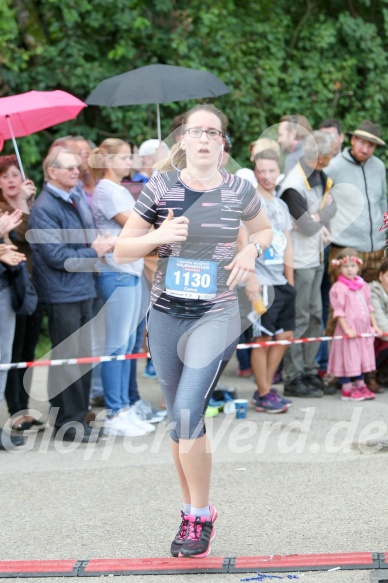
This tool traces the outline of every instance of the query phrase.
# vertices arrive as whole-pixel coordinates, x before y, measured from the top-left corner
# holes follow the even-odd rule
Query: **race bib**
[[[217,292],[217,263],[210,261],[202,261],[173,257],[169,257],[166,274],[166,293],[176,297],[205,300],[214,298]]]
[[[264,263],[268,265],[283,264],[284,262],[284,252],[287,245],[287,241],[286,237],[284,233],[273,228],[273,238],[270,247],[266,249],[263,255]]]

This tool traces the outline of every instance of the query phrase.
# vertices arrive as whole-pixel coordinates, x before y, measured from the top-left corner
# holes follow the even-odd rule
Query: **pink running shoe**
[[[360,389],[358,389],[360,392],[361,390],[364,395],[366,400],[370,400],[375,399],[375,394],[371,391],[369,389],[366,384],[362,386],[358,388]]]
[[[186,538],[189,525],[189,516],[185,515],[183,511],[181,511],[181,523],[178,530],[177,534],[172,542],[170,551],[173,557],[178,557],[182,548],[182,546]],[[214,523],[217,518],[218,514],[216,510],[213,505],[209,505],[212,523]]]
[[[350,391],[342,390],[342,394],[341,399],[345,401],[362,401],[367,400],[368,396],[367,398],[364,393],[361,389],[355,389],[355,388]]]
[[[188,558],[192,557],[199,558],[203,558],[209,555],[211,551],[211,543],[215,537],[214,522],[218,515],[216,509],[210,504],[210,519],[204,515],[200,517],[193,515],[185,516],[188,520],[188,528],[186,537],[183,542],[179,556]]]
[[[351,400],[351,396],[353,389],[354,388],[348,389],[346,389],[342,388],[342,392],[341,399],[345,401],[350,400]]]
[[[185,515],[183,511],[181,511],[181,522],[177,533],[171,544],[170,552],[173,557],[178,557],[182,547],[184,541],[186,537],[189,523],[188,519],[188,515]]]

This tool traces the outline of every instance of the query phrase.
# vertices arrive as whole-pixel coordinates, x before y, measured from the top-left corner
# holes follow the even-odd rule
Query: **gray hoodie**
[[[330,224],[330,230],[335,244],[343,247],[350,246],[361,252],[370,252],[384,248],[385,238],[384,232],[379,232],[379,228],[382,224],[383,215],[387,210],[386,181],[386,172],[384,164],[378,157],[372,156],[363,164],[358,163],[350,154],[350,148],[346,148],[333,159],[325,171],[332,179],[335,185],[331,192],[337,206],[337,211]]]
[[[379,281],[373,281],[369,284],[371,292],[371,303],[374,308],[375,312],[374,312],[377,324],[380,329],[384,332],[388,332],[388,294],[383,287]]]

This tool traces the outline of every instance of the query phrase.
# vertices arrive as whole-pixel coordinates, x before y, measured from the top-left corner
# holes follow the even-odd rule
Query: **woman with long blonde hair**
[[[143,258],[129,264],[117,265],[112,253],[108,252],[98,264],[97,289],[104,301],[105,333],[105,355],[131,354],[134,345],[141,302],[141,276],[143,269]],[[122,140],[111,138],[105,140],[101,145],[92,151],[88,163],[92,176],[97,183],[92,200],[92,208],[97,228],[100,234],[119,235],[135,203],[131,194],[120,182],[128,175],[131,167],[131,152],[129,144]],[[134,437],[141,436],[155,430],[154,426],[140,419],[130,405],[129,400],[130,360],[118,360],[102,364],[102,378],[104,390],[104,398],[107,411],[104,430],[106,434]]]

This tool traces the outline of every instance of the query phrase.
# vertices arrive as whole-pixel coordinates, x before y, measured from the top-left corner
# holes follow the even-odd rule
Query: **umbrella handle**
[[[22,177],[23,182],[26,178],[23,167],[18,148],[11,124],[9,115],[6,115],[6,118],[8,125],[10,131],[11,137],[16,154],[18,162]]]
[[[157,112],[157,125],[158,139],[160,143],[161,141],[161,130],[160,113],[160,107],[159,103],[156,104]]]

